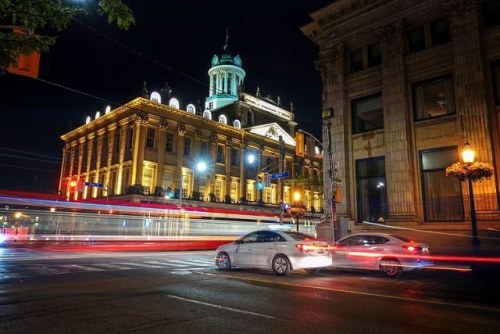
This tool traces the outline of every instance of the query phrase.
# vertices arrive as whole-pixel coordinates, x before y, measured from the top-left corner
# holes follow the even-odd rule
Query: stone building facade
[[[299,191],[305,205],[309,211],[318,212],[322,210],[322,189],[312,181],[322,178],[322,154],[317,150],[306,150],[305,155],[297,156],[296,151],[294,113],[269,100],[247,94],[243,90],[244,73],[241,58],[230,54],[227,43],[220,57],[215,55],[209,72],[210,86],[205,109],[199,111],[193,103],[182,107],[179,100],[172,96],[169,85],[149,94],[145,86],[142,96],[113,109],[108,107],[103,115],[97,114],[94,119],[88,118],[85,124],[61,136],[64,142],[63,159],[60,181],[60,191],[72,200],[136,194],[200,201],[205,201],[232,204],[258,204],[279,206],[281,200],[289,204],[292,200],[292,192]],[[270,175],[287,170],[290,178],[269,180],[261,187],[258,177],[261,172],[266,172]],[[256,156],[253,163],[246,159],[251,155]],[[307,179],[312,182],[294,182]]]
[[[357,223],[368,221],[399,225],[422,224],[429,226],[469,226],[463,222],[470,221],[468,185],[445,175],[446,167],[460,160],[460,153],[466,141],[476,150],[476,160],[493,164],[495,172],[491,179],[475,183],[473,188],[478,221],[483,224],[499,220],[499,194],[498,171],[500,159],[499,123],[500,97],[500,6],[498,1],[462,0],[435,1],[431,0],[339,0],[311,14],[312,22],[302,28],[303,33],[320,47],[316,65],[323,82],[323,110],[334,110],[331,125],[334,158],[344,199],[337,206],[337,214],[351,218]]]

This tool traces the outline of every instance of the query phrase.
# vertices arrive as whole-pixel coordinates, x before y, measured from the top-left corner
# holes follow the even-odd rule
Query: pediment
[[[279,124],[275,123],[268,123],[270,124],[265,124],[247,128],[246,129],[248,132],[263,136],[271,139],[279,142],[279,136],[282,136],[284,143],[294,146],[296,145],[295,139],[288,134]]]

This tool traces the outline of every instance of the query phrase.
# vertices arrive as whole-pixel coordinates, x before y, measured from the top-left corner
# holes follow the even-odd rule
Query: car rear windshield
[[[413,240],[397,235],[390,235],[393,237],[401,240],[405,242],[410,242]]]
[[[291,237],[295,240],[299,241],[304,240],[316,240],[315,238],[307,234],[299,232],[286,231],[284,233]]]

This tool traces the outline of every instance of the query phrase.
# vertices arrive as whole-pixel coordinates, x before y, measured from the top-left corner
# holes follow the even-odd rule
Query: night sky
[[[42,54],[39,78],[86,94],[79,94],[43,81],[8,74],[0,76],[0,111],[3,119],[0,134],[0,187],[8,188],[30,186],[57,188],[59,165],[52,163],[50,157],[61,158],[62,146],[61,135],[83,124],[87,115],[94,117],[97,110],[102,112],[109,103],[113,108],[140,95],[145,80],[150,91],[159,90],[167,81],[183,109],[190,102],[203,107],[208,91],[208,71],[213,53],[220,54],[225,41],[226,27],[229,27],[229,44],[234,55],[240,54],[246,72],[245,91],[254,96],[258,86],[262,96],[269,96],[275,100],[279,96],[283,107],[288,109],[292,101],[299,127],[320,137],[321,97],[321,79],[314,66],[318,48],[301,33],[300,28],[311,21],[309,14],[332,2],[331,0],[297,1],[244,0],[240,1],[168,0],[124,1],[133,9],[137,24],[126,32],[108,25],[104,18],[95,13],[95,1],[89,1],[89,15],[78,17],[67,30],[55,33],[57,41],[49,52]]]

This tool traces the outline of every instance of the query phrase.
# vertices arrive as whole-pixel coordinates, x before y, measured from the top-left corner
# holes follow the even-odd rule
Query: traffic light
[[[269,173],[265,173],[265,187],[270,187],[271,181],[271,175]]]
[[[257,187],[260,191],[261,190],[264,188],[265,177],[265,173],[263,172],[259,172],[257,176]]]
[[[305,148],[304,139],[304,134],[300,132],[296,132],[295,134],[296,148],[296,156],[303,157],[304,157],[305,151],[304,153]]]

